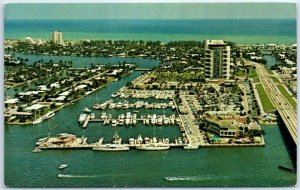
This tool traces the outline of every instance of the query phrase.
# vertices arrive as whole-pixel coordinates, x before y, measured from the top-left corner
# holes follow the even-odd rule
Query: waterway
[[[150,187],[168,186],[172,187],[185,186],[293,186],[296,182],[296,174],[278,169],[278,164],[293,168],[293,164],[287,146],[278,125],[262,126],[266,133],[265,137],[266,147],[212,148],[204,148],[192,151],[187,151],[177,147],[166,151],[154,152],[131,150],[127,152],[101,152],[89,150],[51,150],[38,153],[32,153],[36,140],[48,135],[48,129],[50,135],[65,132],[79,136],[84,135],[88,137],[88,142],[95,142],[101,137],[105,137],[105,142],[109,142],[116,130],[98,123],[89,125],[85,130],[77,123],[77,119],[84,107],[91,107],[96,100],[101,101],[109,99],[111,95],[128,82],[138,77],[143,72],[135,72],[124,77],[117,82],[112,83],[94,93],[59,111],[56,116],[36,126],[5,126],[5,156],[4,175],[5,185],[13,187],[110,187],[114,186],[121,187],[139,187],[143,186]],[[118,127],[118,132],[124,141],[131,137],[135,137],[139,134],[150,137],[154,135],[154,128],[144,126],[140,124],[135,127]],[[155,128],[156,137],[168,137],[172,140],[180,135],[179,130],[175,125]],[[63,171],[59,171],[58,166],[64,162],[70,165]],[[113,114],[118,115],[123,110],[110,110]],[[64,178],[57,178],[58,173],[66,174]],[[165,110],[166,115],[173,114],[172,110]],[[166,181],[164,177],[171,177],[171,181]],[[151,63],[144,60],[146,65]],[[162,110],[156,110],[162,114]],[[151,109],[150,113],[156,111]],[[139,114],[145,113],[142,110]],[[96,112],[97,116],[101,112]]]
[[[266,55],[262,57],[267,61],[267,65],[266,65],[268,69],[271,69],[271,66],[276,65],[274,64],[279,63],[273,55]]]

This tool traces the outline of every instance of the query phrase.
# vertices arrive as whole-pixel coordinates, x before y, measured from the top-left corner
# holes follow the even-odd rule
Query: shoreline
[[[65,107],[89,95],[90,95],[96,91],[104,87],[113,82],[115,81],[112,80],[103,85],[89,92],[91,92],[91,93],[83,95],[80,97],[69,102],[64,104],[58,108],[57,108],[53,110],[50,110],[54,112],[54,113],[59,111]],[[29,125],[36,126],[31,123],[34,121],[29,121],[31,122],[17,123],[12,123],[14,122],[8,123],[4,123],[4,125]],[[121,76],[122,77],[123,77],[130,74],[131,73],[129,70],[129,72]],[[48,111],[46,114],[49,113]],[[41,117],[43,117],[42,115]]]

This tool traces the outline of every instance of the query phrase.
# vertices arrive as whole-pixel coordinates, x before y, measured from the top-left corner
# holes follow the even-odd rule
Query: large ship
[[[129,146],[125,144],[121,144],[121,139],[117,133],[118,132],[116,132],[113,137],[113,140],[111,144],[102,144],[103,140],[103,138],[99,139],[99,142],[92,148],[93,150],[102,151],[127,151],[129,150]]]
[[[48,148],[66,148],[70,147],[70,148],[74,147],[78,147],[79,148],[84,146],[85,144],[86,146],[87,138],[83,136],[80,138],[78,138],[74,135],[66,133],[60,133],[54,137],[50,137],[39,139],[37,143],[36,144],[39,149]]]
[[[135,149],[142,150],[156,151],[161,150],[166,150],[170,149],[170,145],[166,144],[154,143],[150,143],[148,144],[141,144],[135,147],[137,148]]]

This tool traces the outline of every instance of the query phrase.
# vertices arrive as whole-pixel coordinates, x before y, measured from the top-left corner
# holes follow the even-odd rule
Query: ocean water
[[[160,40],[164,42],[179,40],[197,40],[201,41],[205,39],[221,39],[233,41],[246,44],[265,43],[291,44],[296,43],[296,19],[217,19],[189,20],[113,20],[6,20],[4,21],[5,27],[5,39],[23,39],[28,36],[35,38],[41,38],[46,40],[50,40],[50,33],[55,30],[63,32],[63,39],[68,40],[95,39],[128,40]]]

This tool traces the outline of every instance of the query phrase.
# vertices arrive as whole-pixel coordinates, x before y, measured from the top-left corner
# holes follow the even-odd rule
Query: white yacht
[[[199,149],[198,148],[198,146],[196,145],[188,144],[184,146],[184,149],[191,150]]]
[[[38,153],[42,151],[42,150],[38,148],[36,148],[31,152]]]
[[[52,111],[50,112],[49,112],[42,117],[43,121],[44,120],[48,119],[54,116],[56,114]]]
[[[91,113],[90,115],[90,119],[95,119],[95,113]]]
[[[107,118],[107,114],[104,112],[103,112],[100,117],[102,119],[100,120],[105,120]]]
[[[99,109],[100,105],[98,104],[94,104],[93,107],[93,109]]]
[[[170,145],[162,143],[150,143],[146,144],[141,144],[135,147],[137,148],[135,149],[142,150],[156,151],[161,150],[166,150],[170,149]]]
[[[33,124],[33,125],[41,123],[43,120],[43,118],[39,118],[37,119],[31,123]]]
[[[125,145],[121,144],[102,144],[104,145],[99,145],[92,148],[92,150],[103,151],[128,151],[129,149],[129,147]]]
[[[62,164],[59,166],[59,170],[60,168],[61,170],[67,167],[69,165],[67,164]]]
[[[92,111],[86,107],[83,109],[83,112],[90,113]]]
[[[78,122],[81,123],[83,123],[85,120],[87,116],[87,114],[80,114],[79,119],[78,117]]]

